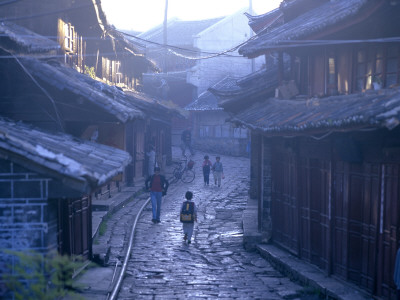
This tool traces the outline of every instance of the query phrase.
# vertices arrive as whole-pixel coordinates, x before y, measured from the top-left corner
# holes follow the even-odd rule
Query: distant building
[[[229,115],[223,108],[219,106],[217,97],[209,91],[205,91],[193,102],[184,108],[191,112],[194,127],[193,130],[194,147],[205,152],[223,153],[227,155],[238,156],[245,156],[249,155],[248,150],[250,140],[248,129],[242,126],[235,126],[235,124],[229,122]],[[237,85],[237,79],[230,77],[226,77],[212,87],[216,89],[229,89]]]
[[[143,74],[144,91],[172,101],[184,107],[195,101],[211,86],[222,80],[227,76],[244,76],[263,67],[264,60],[260,58],[253,61],[239,56],[235,47],[251,38],[251,30],[247,24],[248,20],[244,13],[248,10],[243,9],[229,16],[211,19],[194,21],[182,21],[174,19],[167,22],[167,45],[172,47],[163,47],[164,39],[163,24],[139,35],[142,39],[152,41],[146,44],[146,57],[154,61],[161,69],[163,73],[155,74]],[[187,122],[173,121],[173,144],[180,144],[180,134],[184,128],[190,125],[194,129],[193,134],[195,145],[202,144],[195,139],[205,133],[198,130],[204,125],[195,123],[200,120],[190,117]],[[226,136],[225,130],[222,135]]]

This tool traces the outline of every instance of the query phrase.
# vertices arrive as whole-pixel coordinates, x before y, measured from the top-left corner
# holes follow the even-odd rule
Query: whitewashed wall
[[[248,20],[244,13],[247,9],[242,9],[236,13],[223,19],[219,22],[208,28],[195,37],[194,46],[202,51],[219,53],[232,48],[247,40],[251,37],[251,30],[248,24]],[[196,66],[189,70],[187,78],[188,82],[198,87],[198,95],[199,95],[213,85],[228,75],[240,77],[244,76],[252,72],[252,60],[244,57],[227,57],[220,56],[214,58],[198,60]],[[254,71],[258,70],[265,61],[263,57],[257,57],[254,63],[255,67]],[[231,55],[240,56],[237,51],[228,53]],[[200,56],[207,56],[207,54],[203,54]]]

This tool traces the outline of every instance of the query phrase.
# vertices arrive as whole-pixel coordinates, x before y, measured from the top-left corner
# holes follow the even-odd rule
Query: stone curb
[[[373,299],[371,296],[354,285],[326,275],[319,268],[299,259],[288,252],[270,244],[258,244],[256,247],[258,252],[273,265],[274,268],[278,270],[286,276],[293,280],[317,290],[329,299],[348,300],[358,300]]]

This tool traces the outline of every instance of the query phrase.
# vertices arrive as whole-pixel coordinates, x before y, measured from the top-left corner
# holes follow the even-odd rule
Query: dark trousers
[[[204,183],[209,184],[209,176],[210,172],[204,172],[203,170],[204,182]]]

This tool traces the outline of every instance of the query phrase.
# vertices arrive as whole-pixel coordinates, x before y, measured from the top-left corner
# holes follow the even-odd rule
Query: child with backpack
[[[204,180],[204,184],[207,185],[209,185],[209,176],[212,165],[211,161],[209,160],[209,156],[205,154],[204,159],[202,166]]]
[[[184,241],[190,244],[192,235],[193,234],[194,224],[195,220],[197,223],[197,208],[195,204],[192,200],[193,196],[193,192],[187,191],[185,195],[186,201],[183,202],[181,207],[180,216],[180,221],[182,222],[182,226],[184,235]]]

